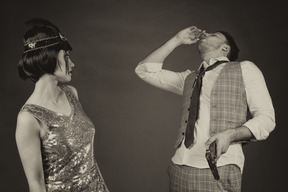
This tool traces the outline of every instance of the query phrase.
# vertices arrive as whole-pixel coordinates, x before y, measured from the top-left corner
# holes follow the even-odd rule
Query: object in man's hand
[[[202,39],[206,37],[206,31],[205,30],[197,29],[193,29],[192,32],[195,37],[195,39],[199,38],[197,39]]]
[[[217,164],[216,160],[215,162],[216,154],[216,142],[212,142],[214,143],[211,143],[209,147],[206,151],[206,152],[205,156],[208,162],[210,168],[215,179],[218,180],[220,179],[220,177],[218,173]]]

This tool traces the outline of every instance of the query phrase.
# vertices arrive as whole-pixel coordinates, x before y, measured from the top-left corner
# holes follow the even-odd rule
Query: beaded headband
[[[69,48],[72,49],[65,36],[60,33],[58,34],[60,35],[56,36],[50,37],[37,40],[32,42],[27,43],[24,43],[24,53],[25,53],[36,50],[45,48],[59,44],[63,44]]]

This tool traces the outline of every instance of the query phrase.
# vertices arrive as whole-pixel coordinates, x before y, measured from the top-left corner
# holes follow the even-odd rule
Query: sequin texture
[[[60,88],[64,91],[71,106],[71,115],[63,115],[37,105],[29,104],[24,105],[21,110],[29,112],[42,123],[47,126],[46,134],[41,143],[42,160],[46,186],[48,192],[105,192],[109,192],[100,171],[94,156],[94,141],[95,129],[92,122],[84,112],[79,101],[77,99],[71,89],[67,86],[61,84]]]

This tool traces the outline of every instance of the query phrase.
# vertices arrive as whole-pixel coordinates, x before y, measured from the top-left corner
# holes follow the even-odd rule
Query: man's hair
[[[227,56],[230,61],[234,61],[237,60],[240,49],[238,47],[234,39],[228,32],[224,31],[217,31],[220,33],[224,35],[226,39],[226,42],[230,47],[231,48]]]
[[[18,64],[18,69],[19,75],[23,80],[29,79],[34,82],[38,81],[41,76],[45,74],[53,74],[56,68],[59,50],[69,51],[73,49],[68,42],[62,41],[58,41],[61,43],[56,43],[52,44],[45,40],[50,39],[54,40],[53,38],[60,36],[59,34],[61,34],[59,28],[53,24],[51,22],[41,18],[36,19],[31,19],[25,23],[31,28],[25,33],[23,40],[27,49],[28,46],[28,51],[24,51],[23,55]],[[41,46],[34,48],[36,43],[37,47],[38,42]],[[42,42],[44,46],[40,44]]]

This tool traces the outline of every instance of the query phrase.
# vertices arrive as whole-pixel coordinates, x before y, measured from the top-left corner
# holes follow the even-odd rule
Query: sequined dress
[[[71,89],[68,86],[62,85],[60,87],[65,93],[70,104],[72,110],[70,115],[66,115],[60,114],[40,106],[32,104],[27,104],[23,106],[21,110],[29,112],[42,123],[47,126],[47,133],[41,141],[41,149],[43,164],[43,168],[47,192],[109,192],[94,157],[94,141],[95,129],[93,124],[84,112],[79,102]]]

